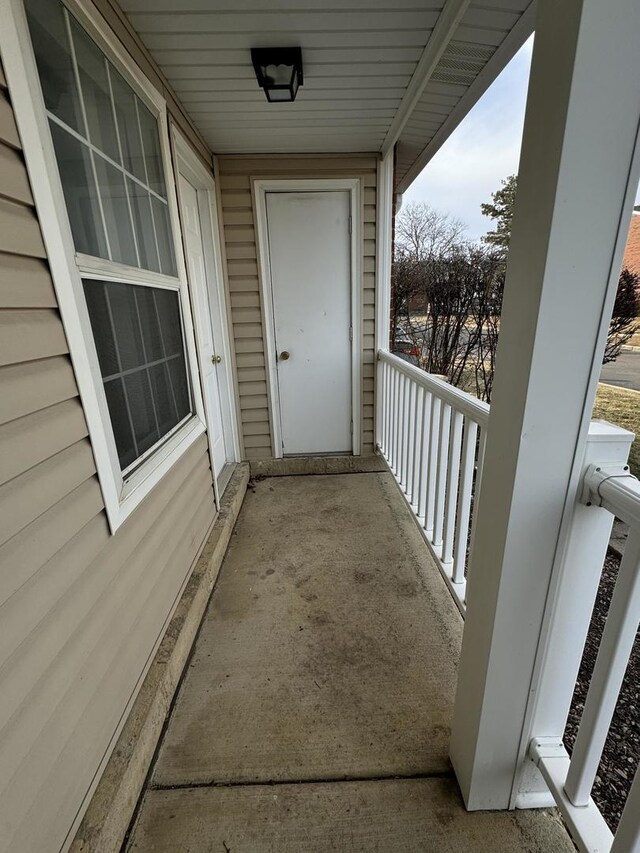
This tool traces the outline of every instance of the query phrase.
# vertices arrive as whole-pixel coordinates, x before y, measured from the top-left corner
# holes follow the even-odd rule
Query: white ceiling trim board
[[[398,183],[397,191],[403,193],[419,174],[433,156],[492,83],[534,30],[536,11],[536,0],[532,0],[526,10],[478,75],[438,130]]]
[[[468,8],[470,0],[447,0],[443,9],[436,23],[396,113],[382,146],[382,157],[386,156],[398,140],[403,130],[433,73],[442,55]]]

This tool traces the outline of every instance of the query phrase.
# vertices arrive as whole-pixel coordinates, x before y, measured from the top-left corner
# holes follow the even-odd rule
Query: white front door
[[[201,372],[213,469],[221,492],[226,484],[220,480],[226,478],[226,464],[233,456],[233,452],[225,436],[224,405],[219,374],[222,367],[222,352],[221,341],[216,339],[215,331],[219,307],[210,296],[210,283],[207,278],[207,266],[203,236],[203,207],[199,202],[198,190],[180,173],[179,180],[179,193],[188,273],[196,317],[196,322],[201,359]]]
[[[266,207],[282,445],[283,455],[345,453],[352,451],[351,248],[350,227],[350,192],[338,191],[266,192]]]

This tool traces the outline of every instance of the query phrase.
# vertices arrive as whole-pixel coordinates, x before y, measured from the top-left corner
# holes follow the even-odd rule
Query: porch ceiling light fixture
[[[251,56],[258,83],[262,87],[269,102],[291,102],[295,100],[298,89],[303,83],[302,53],[300,47],[264,47],[266,48],[251,48]]]

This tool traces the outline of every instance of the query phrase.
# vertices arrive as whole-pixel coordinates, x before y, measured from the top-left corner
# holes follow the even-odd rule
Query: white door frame
[[[275,344],[275,324],[269,251],[266,200],[267,192],[294,192],[349,191],[350,197],[351,231],[350,235],[351,287],[351,322],[352,330],[351,353],[351,416],[353,425],[352,442],[352,454],[358,457],[361,453],[362,362],[361,256],[362,252],[361,179],[324,179],[257,179],[253,181],[256,230],[256,241],[261,294],[267,374],[267,383],[274,458],[282,458],[282,433]]]
[[[207,304],[218,307],[223,339],[215,344],[222,358],[222,381],[219,386],[222,409],[222,426],[225,433],[225,440],[231,444],[233,458],[227,461],[238,463],[241,457],[233,364],[233,354],[229,335],[230,323],[225,282],[222,266],[222,256],[215,190],[214,176],[203,165],[181,132],[172,123],[171,134],[175,156],[176,186],[179,194],[179,176],[183,175],[196,189],[198,196],[198,204],[206,209],[211,227],[202,232],[207,288],[207,294],[193,293],[192,300],[194,308],[194,325],[197,351],[199,360],[203,359],[201,324],[211,322],[210,315],[202,316],[203,311],[197,312],[197,306]],[[207,390],[203,388],[209,447],[216,503],[220,508],[220,498],[211,445],[211,427],[210,403]],[[189,288],[195,287],[195,283],[190,281]]]

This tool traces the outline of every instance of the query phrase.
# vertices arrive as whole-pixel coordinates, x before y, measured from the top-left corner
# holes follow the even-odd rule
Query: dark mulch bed
[[[611,830],[615,833],[640,757],[640,631],[636,639],[605,747],[592,795]],[[582,712],[620,563],[620,558],[609,550],[606,560],[575,690],[565,736],[565,746],[571,752]]]

